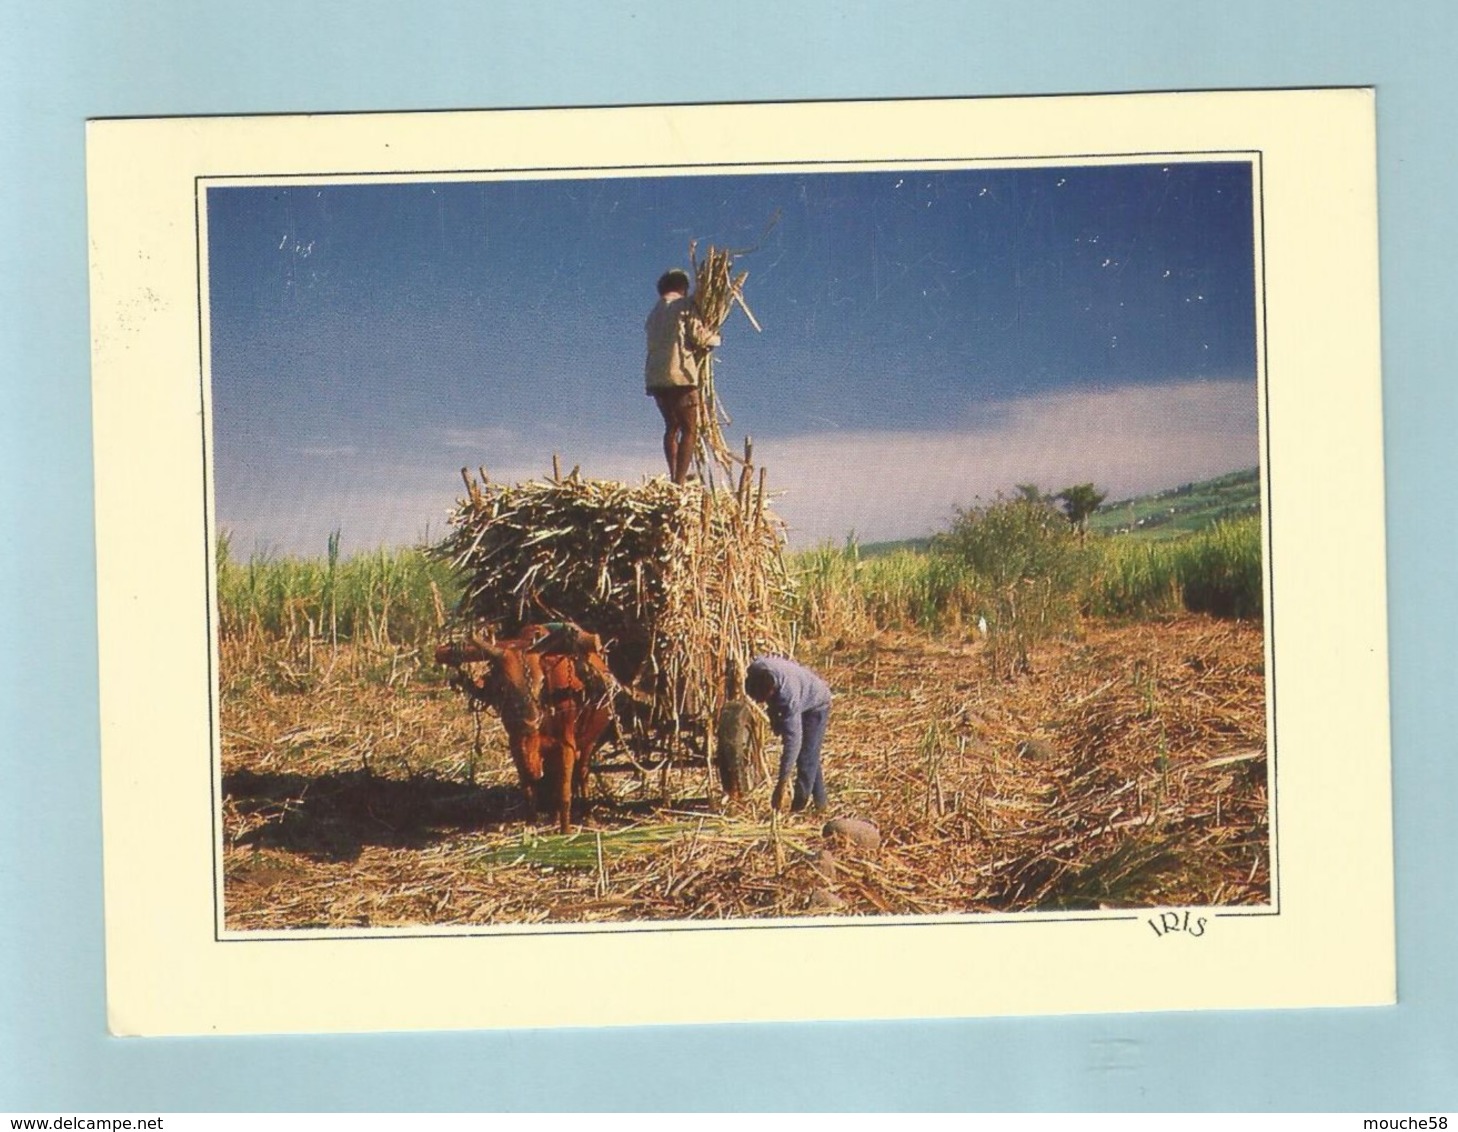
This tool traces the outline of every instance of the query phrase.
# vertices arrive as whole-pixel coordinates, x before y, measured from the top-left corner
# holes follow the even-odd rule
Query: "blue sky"
[[[690,242],[753,250],[739,261],[762,333],[733,315],[716,360],[716,386],[734,421],[725,431],[733,448],[752,434],[796,547],[857,533],[864,541],[920,535],[943,526],[955,508],[1032,481],[1049,490],[1091,480],[1116,499],[1257,463],[1255,248],[1250,164],[1187,161],[1091,166],[599,177],[548,180],[210,186],[206,198],[216,521],[238,552],[319,553],[336,528],[346,553],[440,537],[460,486],[459,467],[484,464],[495,479],[527,479],[549,471],[553,452],[588,476],[636,480],[661,473],[660,418],[642,390],[643,325],[661,271],[686,262]]]

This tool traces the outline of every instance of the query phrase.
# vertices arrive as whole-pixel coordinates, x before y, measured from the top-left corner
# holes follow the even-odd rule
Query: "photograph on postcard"
[[[228,931],[1086,911],[1273,904],[1260,454],[1258,166],[1255,155],[1181,153],[1103,160],[599,174],[204,180],[201,186],[218,675],[222,921]]]

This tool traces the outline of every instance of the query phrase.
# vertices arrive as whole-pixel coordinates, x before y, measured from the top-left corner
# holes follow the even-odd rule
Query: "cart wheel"
[[[753,742],[754,736],[753,713],[748,703],[742,700],[735,700],[725,704],[720,713],[716,734],[716,751],[715,760],[723,789],[730,798],[740,798],[752,790],[758,781],[757,764],[753,757]]]

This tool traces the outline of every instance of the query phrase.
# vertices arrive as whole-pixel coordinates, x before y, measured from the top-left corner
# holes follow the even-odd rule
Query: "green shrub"
[[[1009,673],[1027,668],[1029,650],[1037,643],[1074,630],[1096,556],[1081,544],[1065,516],[1047,502],[1027,495],[1013,499],[1000,498],[992,503],[958,511],[952,525],[935,543],[938,552],[946,554],[969,572],[989,625],[988,654],[994,670]]]

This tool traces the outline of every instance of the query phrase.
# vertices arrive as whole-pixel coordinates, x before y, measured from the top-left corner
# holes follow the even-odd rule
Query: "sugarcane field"
[[[1035,652],[1031,671],[1012,681],[991,673],[982,641],[890,630],[856,642],[806,641],[802,654],[836,689],[824,761],[833,804],[829,814],[772,815],[767,782],[730,802],[711,766],[690,759],[661,766],[607,749],[592,776],[579,826],[567,835],[526,811],[500,724],[467,706],[410,648],[386,657],[362,644],[316,651],[313,669],[294,649],[256,650],[238,643],[224,700],[223,826],[226,923],[229,929],[336,928],[845,915],[905,915],[1267,903],[1270,895],[1261,634],[1257,625],[1186,614],[1152,624],[1088,626],[1080,639],[1054,642]],[[824,832],[837,817],[861,823],[838,837]]]
[[[1176,539],[1135,541],[1135,502],[1100,513],[1092,483],[1049,494],[1031,487],[965,508],[926,545],[862,549],[853,541],[789,553],[772,468],[757,464],[752,439],[732,451],[720,428],[730,420],[714,390],[712,348],[700,350],[691,459],[664,443],[670,472],[626,481],[592,478],[554,453],[540,478],[497,483],[487,466],[462,467],[447,536],[425,546],[343,560],[332,536],[324,562],[234,560],[225,541],[218,552],[223,920],[230,931],[1028,913],[1270,903],[1271,878],[1261,551],[1254,472],[1180,491],[1222,499],[1218,519]],[[696,276],[659,281],[665,303],[689,301],[708,342],[736,309],[759,331],[729,253],[689,249]],[[824,690],[800,723],[785,724],[786,680]]]

